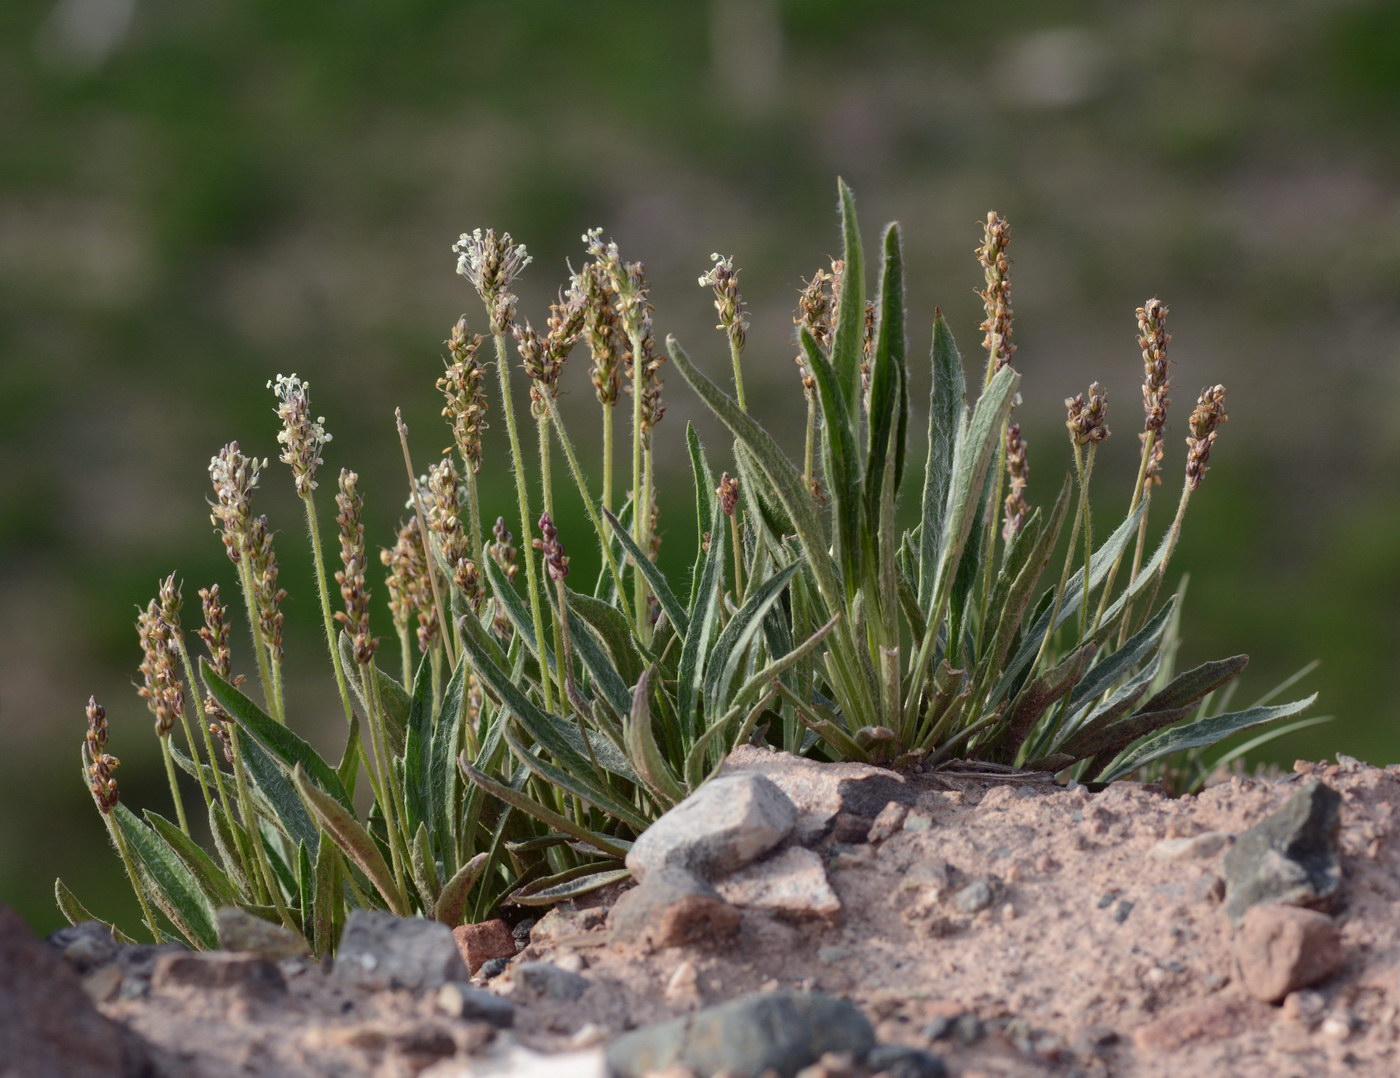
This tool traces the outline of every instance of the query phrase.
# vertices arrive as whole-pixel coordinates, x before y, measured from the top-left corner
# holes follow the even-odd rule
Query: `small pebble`
[[[485,962],[479,969],[479,975],[482,979],[489,980],[499,976],[507,967],[509,959],[505,958],[497,958]]]
[[[945,1078],[947,1070],[943,1060],[934,1054],[917,1049],[899,1045],[880,1045],[869,1051],[865,1061],[867,1069],[873,1073],[881,1073],[893,1078]]]

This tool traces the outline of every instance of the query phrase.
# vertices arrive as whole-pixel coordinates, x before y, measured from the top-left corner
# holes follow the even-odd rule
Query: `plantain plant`
[[[181,588],[172,574],[140,615],[142,689],[160,737],[176,818],[121,803],[104,708],[90,700],[83,773],[155,938],[216,946],[218,907],[237,906],[301,934],[319,954],[332,949],[348,909],[368,906],[458,923],[488,915],[504,902],[544,905],[626,878],[622,859],[641,830],[712,775],[736,744],[753,741],[825,758],[936,768],[958,758],[1102,781],[1199,760],[1199,750],[1241,729],[1297,715],[1312,699],[1226,711],[1219,690],[1244,668],[1243,655],[1174,673],[1180,593],[1157,602],[1190,496],[1200,484],[1225,413],[1223,387],[1206,389],[1191,416],[1184,487],[1172,520],[1148,557],[1149,511],[1162,466],[1168,383],[1166,308],[1152,299],[1138,313],[1145,374],[1140,465],[1123,520],[1096,543],[1089,494],[1096,453],[1109,434],[1099,387],[1065,402],[1074,469],[1049,505],[1028,507],[1026,446],[1018,422],[1006,222],[989,214],[979,257],[985,273],[984,377],[970,405],[962,361],[941,314],[933,320],[931,396],[922,474],[909,467],[910,381],[899,227],[885,230],[876,293],[867,300],[863,248],[850,191],[840,184],[844,255],[804,288],[795,320],[808,422],[799,465],[748,411],[744,380],[747,316],[733,262],[716,254],[700,285],[712,290],[732,369],[732,397],[669,339],[669,359],[733,436],[733,472],[716,473],[694,428],[685,429],[699,539],[684,584],[660,571],[654,430],[665,414],[646,273],[594,230],[583,235],[587,256],[538,331],[518,313],[512,283],[531,259],[507,234],[477,231],[458,241],[458,270],[482,300],[486,336],[456,322],[439,386],[453,443],[423,476],[416,472],[406,426],[398,419],[411,513],[381,557],[399,657],[385,670],[372,629],[359,478],[342,469],[336,500],[340,569],[328,572],[315,496],[327,434],[300,378],[276,378],[280,452],[304,506],[330,666],[346,724],[342,758],[330,763],[290,728],[282,685],[282,598],[271,528],[252,503],[267,464],[230,443],[211,462],[212,516],[236,575],[249,628],[256,693],[233,671],[230,617],[217,585],[201,590],[203,655],[196,665],[181,625]],[[582,343],[603,432],[595,486],[556,403],[566,362]],[[514,501],[488,530],[478,482],[493,381],[512,471]],[[564,474],[584,505],[601,572],[580,583],[554,519],[556,475]],[[59,880],[58,905],[71,920],[92,916]],[[628,439],[615,432],[616,407],[629,397]],[[918,520],[905,520],[904,488],[918,499]]]

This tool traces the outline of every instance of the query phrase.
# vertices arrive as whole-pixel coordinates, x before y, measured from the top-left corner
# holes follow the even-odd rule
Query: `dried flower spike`
[[[254,603],[259,621],[259,633],[264,644],[276,659],[283,656],[283,628],[284,616],[279,606],[286,597],[286,591],[278,587],[279,571],[266,516],[259,516],[250,523],[246,547],[251,567],[254,590]]]
[[[985,271],[986,288],[981,291],[986,318],[979,328],[984,332],[983,347],[988,353],[994,374],[1010,363],[1016,347],[1012,342],[1012,309],[1010,304],[1011,288],[1008,259],[1006,253],[1010,237],[1009,224],[998,216],[995,211],[989,211],[984,228],[983,244],[975,251]]]
[[[430,468],[427,479],[426,508],[429,529],[436,536],[440,553],[456,585],[471,604],[478,605],[482,596],[482,586],[477,566],[470,556],[470,547],[460,521],[461,490],[459,477],[450,458],[442,461]]]
[[[498,517],[493,527],[493,542],[490,546],[490,554],[507,578],[513,581],[518,572],[517,550],[512,544],[513,535],[508,528],[503,517]]]
[[[393,550],[381,550],[380,561],[389,569],[386,580],[391,614],[398,632],[406,633],[409,620],[416,612],[418,624],[416,634],[420,651],[426,653],[434,646],[441,632],[427,574],[429,570],[417,515],[400,527]]]
[[[1100,443],[1109,436],[1110,431],[1106,424],[1107,403],[1106,396],[1099,383],[1095,382],[1089,386],[1089,397],[1087,402],[1082,394],[1066,399],[1067,417],[1066,426],[1075,445],[1082,446]]]
[[[1026,453],[1027,445],[1018,423],[1007,427],[1005,442],[1009,492],[1004,501],[1004,519],[1002,537],[1007,542],[1017,535],[1023,526],[1027,510],[1025,495],[1029,472]]]
[[[343,468],[339,476],[339,491],[336,499],[338,511],[337,521],[343,570],[335,572],[335,579],[340,588],[345,610],[335,612],[335,618],[344,624],[351,637],[356,662],[361,665],[369,664],[378,645],[370,632],[370,593],[365,581],[366,562],[362,514],[364,501],[358,490],[358,475]]]
[[[1202,391],[1189,421],[1192,434],[1185,440],[1188,447],[1188,458],[1186,468],[1186,483],[1188,490],[1193,491],[1198,488],[1208,468],[1208,463],[1212,446],[1217,436],[1217,426],[1229,420],[1224,407],[1226,392],[1224,385],[1216,385]]]
[[[209,471],[216,501],[211,502],[211,523],[219,530],[229,559],[235,564],[239,563],[247,547],[251,524],[251,493],[257,488],[261,469],[267,465],[267,460],[244,456],[235,440],[226,445],[210,462]]]
[[[606,406],[615,406],[619,396],[621,358],[626,349],[625,337],[617,312],[607,272],[601,264],[591,261],[578,275],[578,286],[584,298],[584,334],[590,350],[592,361],[590,375],[599,402]]]
[[[492,229],[476,229],[472,234],[463,233],[452,249],[458,256],[457,272],[472,284],[490,313],[490,327],[493,334],[505,334],[513,320],[517,298],[510,290],[512,283],[532,260],[524,245],[515,244],[509,232],[497,233]]]
[[[715,306],[719,319],[717,328],[725,331],[734,350],[742,350],[745,344],[748,325],[744,304],[738,289],[738,273],[731,259],[712,252],[711,259],[714,264],[708,272],[697,279],[700,287],[711,287],[715,296]]]
[[[721,509],[727,516],[732,518],[735,514],[739,498],[739,491],[740,483],[739,479],[731,476],[725,472],[716,491]]]
[[[477,356],[483,337],[469,332],[466,317],[462,316],[454,326],[446,343],[452,358],[443,375],[435,384],[447,402],[441,413],[452,429],[455,445],[466,466],[474,473],[479,472],[482,458],[482,434],[486,428],[487,394],[483,384],[485,371]],[[451,452],[449,446],[443,453]]]
[[[183,686],[176,669],[176,662],[170,628],[162,618],[159,603],[153,598],[144,611],[139,613],[136,625],[143,653],[143,659],[138,669],[144,682],[138,689],[138,694],[147,701],[148,707],[155,719],[155,730],[158,737],[168,736],[175,722],[183,714],[184,700]]]
[[[1139,332],[1138,340],[1144,365],[1144,378],[1142,390],[1144,407],[1144,428],[1138,439],[1145,444],[1150,434],[1154,441],[1144,473],[1144,491],[1160,482],[1160,467],[1165,455],[1163,432],[1170,400],[1167,395],[1171,364],[1166,355],[1172,337],[1166,331],[1166,318],[1170,310],[1154,297],[1136,310]]]
[[[569,569],[569,559],[562,544],[559,540],[557,530],[549,514],[545,512],[537,522],[543,538],[532,540],[533,548],[541,551],[543,561],[551,579],[561,581],[567,577]]]
[[[118,785],[113,775],[120,763],[119,759],[105,751],[108,738],[108,727],[104,708],[96,702],[95,697],[90,697],[86,710],[88,729],[86,735],[87,754],[89,759],[87,770],[91,791],[100,811],[105,815],[110,813],[120,800]]]
[[[323,448],[333,437],[324,430],[324,417],[311,418],[309,395],[309,385],[294,373],[288,376],[280,374],[266,385],[273,390],[279,402],[275,412],[282,421],[283,427],[277,436],[278,442],[284,447],[279,459],[291,467],[298,496],[306,498],[316,489],[315,474],[318,467],[324,463],[321,454]]]

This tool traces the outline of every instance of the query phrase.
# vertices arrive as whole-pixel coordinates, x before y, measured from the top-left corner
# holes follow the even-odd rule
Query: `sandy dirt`
[[[315,963],[285,964],[289,993],[281,1002],[196,990],[103,1000],[99,1007],[181,1060],[182,1073],[197,1076],[304,1074],[376,1075],[469,1073],[470,1059],[485,1061],[508,1040],[551,1053],[598,1045],[613,1034],[755,990],[782,987],[814,989],[851,999],[870,1017],[882,1042],[913,1045],[939,1053],[958,1078],[1033,1075],[1217,1075],[1282,1077],[1399,1074],[1400,958],[1400,843],[1393,818],[1400,795],[1400,766],[1380,769],[1350,762],[1302,765],[1279,780],[1233,778],[1194,796],[1173,800],[1154,787],[1124,782],[1097,793],[1045,783],[930,774],[909,777],[916,797],[902,828],[880,841],[866,840],[870,820],[842,818],[816,846],[843,909],[834,916],[802,918],[745,910],[736,941],[656,950],[613,942],[604,915],[618,889],[547,913],[508,970],[484,984],[515,1002],[515,1029],[509,1034],[443,1015],[434,998],[386,991],[358,994],[334,983]],[[1346,962],[1341,972],[1272,1006],[1253,999],[1243,988],[1232,950],[1233,929],[1222,908],[1221,861],[1232,837],[1278,809],[1308,776],[1320,778],[1342,794],[1342,888],[1330,912],[1339,928]],[[590,985],[577,1000],[551,999],[512,974],[525,961],[545,961],[583,975]],[[1162,842],[1211,833],[1192,857],[1165,858]]]

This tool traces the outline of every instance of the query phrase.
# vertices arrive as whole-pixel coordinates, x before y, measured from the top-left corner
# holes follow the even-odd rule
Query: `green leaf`
[[[415,677],[406,732],[403,760],[403,782],[406,829],[416,830],[418,826],[433,818],[430,792],[427,779],[430,768],[430,756],[433,728],[434,710],[430,656],[424,654]]]
[[[570,589],[565,589],[570,610],[588,623],[606,648],[614,667],[625,685],[634,684],[645,666],[632,635],[632,626],[620,610],[612,604]]]
[[[1211,745],[1241,730],[1297,715],[1315,702],[1317,693],[1304,699],[1281,705],[1257,707],[1204,719],[1164,730],[1131,746],[1105,768],[1098,777],[1099,781],[1112,782],[1154,761],[1177,752]]]
[[[944,522],[953,472],[953,459],[958,432],[967,415],[965,374],[962,360],[948,326],[941,313],[936,311],[933,326],[931,356],[932,382],[928,431],[928,449],[923,496],[918,589],[921,608],[927,610],[931,604],[934,578],[943,541]]]
[[[1082,676],[1097,653],[1098,645],[1092,641],[1078,648],[1053,668],[1044,672],[1022,691],[1012,709],[1000,739],[1004,747],[1003,756],[1009,761],[1015,757],[1037,723],[1051,706],[1069,693]]]
[[[346,856],[362,870],[393,912],[401,916],[410,916],[412,911],[374,840],[361,824],[335,799],[317,787],[299,765],[292,773],[293,783],[309,808]]]
[[[516,892],[511,898],[514,903],[524,906],[549,906],[590,893],[614,883],[630,879],[631,873],[625,867],[598,871],[594,865],[585,865],[536,881]]]
[[[1176,606],[1176,598],[1172,597],[1167,600],[1149,622],[1120,648],[1091,670],[1076,688],[1069,701],[1069,708],[1072,713],[1102,695],[1123,676],[1141,662],[1143,658],[1157,647]]]
[[[509,746],[523,765],[555,787],[640,831],[645,829],[648,822],[636,809],[613,796],[586,776],[584,772],[572,772],[547,761],[520,741],[508,724],[503,730],[503,736]]]
[[[667,337],[668,349],[673,362],[684,379],[747,450],[791,519],[820,590],[832,608],[840,608],[840,595],[834,564],[828,552],[828,542],[814,506],[811,492],[806,489],[800,473],[791,463],[771,435],[739,408],[723,390],[696,367],[674,338]]]
[[[855,423],[860,395],[860,366],[863,350],[865,303],[865,280],[863,250],[852,192],[842,179],[837,179],[842,227],[844,272],[832,343],[832,364],[846,392],[844,399],[849,410],[847,423]]]
[[[455,861],[459,821],[457,810],[457,774],[453,763],[463,741],[468,667],[467,657],[462,655],[444,690],[442,705],[430,739],[426,780],[430,827],[438,857],[449,864]]]
[[[636,566],[679,635],[684,636],[688,630],[689,619],[684,607],[675,596],[664,576],[650,558],[644,554],[616,516],[604,507],[603,512],[632,563]]]
[[[352,714],[349,721],[349,730],[340,763],[336,766],[336,773],[348,797],[353,801],[359,770],[360,736],[360,723],[358,715]]]
[[[133,945],[135,941],[120,931],[116,926],[93,915],[87,909],[60,878],[55,878],[55,900],[60,911],[72,926],[83,922],[94,921],[99,923],[109,930],[117,943],[124,945]]]
[[[493,558],[482,559],[493,594],[501,603],[514,630],[515,635],[528,650],[531,656],[538,662],[540,650],[535,639],[532,616],[520,595]],[[552,668],[554,664],[554,654],[546,640],[544,650],[546,666]]]
[[[463,923],[467,903],[470,891],[483,874],[490,858],[490,853],[483,851],[475,855],[452,876],[443,887],[434,909],[433,918],[451,927],[456,927]]]
[[[717,631],[725,569],[725,552],[728,546],[724,534],[712,534],[689,626],[682,642],[677,675],[677,718],[680,729],[688,736],[692,736],[698,721],[697,713],[706,664],[711,654],[711,643]]]
[[[632,695],[632,705],[627,714],[625,726],[625,739],[628,753],[641,778],[664,808],[668,809],[686,796],[686,790],[658,746],[652,726],[652,719],[649,701],[649,670],[639,680]]]
[[[213,906],[238,905],[240,898],[237,889],[224,871],[215,864],[208,854],[174,823],[148,809],[142,812],[146,820],[180,859],[195,878],[201,891]]]
[[[538,820],[551,828],[571,835],[586,844],[618,858],[624,857],[631,844],[609,837],[593,833],[541,804],[510,785],[499,781],[474,767],[462,755],[459,759],[459,766],[468,779],[496,798]]]
[[[861,577],[859,560],[861,536],[867,532],[862,510],[860,461],[856,438],[856,422],[846,400],[847,391],[838,373],[804,325],[800,330],[800,342],[815,382],[823,419],[821,446],[822,465],[832,501],[832,514],[836,527],[837,560],[842,569],[847,595],[853,595]]]
[[[696,500],[697,536],[714,532],[716,482],[712,471],[705,457],[703,446],[693,425],[688,421],[686,427],[686,440],[692,467]]]
[[[568,611],[571,640],[575,655],[582,663],[607,705],[619,719],[627,714],[630,704],[630,692],[606,651],[596,638],[589,624],[572,610]]]
[[[303,739],[288,728],[270,717],[238,689],[221,677],[205,660],[201,660],[201,673],[207,689],[224,710],[290,770],[300,764],[321,787],[348,808],[351,802],[335,770]]]
[[[1142,712],[1158,711],[1191,705],[1235,678],[1248,665],[1249,655],[1237,655],[1226,659],[1207,662],[1181,674],[1155,695],[1141,708]]]
[[[794,562],[780,569],[756,587],[751,586],[743,606],[734,615],[716,641],[713,654],[724,661],[709,664],[705,677],[704,692],[708,713],[713,716],[726,706],[726,696],[751,645],[761,629],[768,614],[800,567],[800,563]]]
[[[410,704],[410,696],[401,683],[375,664],[370,664],[369,669],[373,670],[378,691],[382,717],[385,724],[389,751],[394,757],[402,754]],[[343,630],[338,636],[338,644],[347,681],[361,705],[362,712],[367,715],[371,713],[362,678],[363,667],[355,661],[352,642]]]
[[[339,937],[337,931],[341,902],[338,884],[341,870],[339,850],[333,839],[320,842],[314,869],[313,906],[311,911],[312,943],[315,953],[323,956],[330,953]]]
[[[242,760],[254,787],[262,799],[262,812],[285,834],[293,841],[305,841],[314,848],[319,832],[289,779],[289,773],[277,759],[264,749],[256,737],[240,738]]]
[[[193,947],[213,950],[218,944],[213,908],[201,890],[194,876],[170,847],[123,804],[118,803],[112,814],[145,877],[152,884],[151,897]]]
[[[410,867],[412,879],[420,897],[420,903],[424,909],[434,905],[441,891],[426,822],[419,822],[416,828],[410,850]]]
[[[864,487],[867,521],[880,520],[879,500],[887,468],[892,472],[892,487],[897,490],[902,476],[904,456],[904,438],[907,421],[905,301],[901,239],[898,223],[890,223],[884,235],[878,321],[872,360],[866,469]]]

